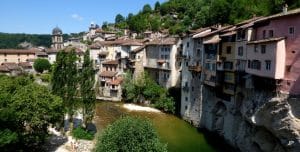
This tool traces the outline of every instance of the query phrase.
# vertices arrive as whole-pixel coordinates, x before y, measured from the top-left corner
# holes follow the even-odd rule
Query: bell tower
[[[59,50],[63,49],[63,34],[61,29],[57,27],[55,27],[52,31],[52,46],[54,49]]]

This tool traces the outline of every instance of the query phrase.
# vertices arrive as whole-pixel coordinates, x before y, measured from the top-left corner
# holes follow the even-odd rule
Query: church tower
[[[61,29],[57,27],[53,29],[52,32],[52,47],[57,50],[59,50],[63,49],[63,34]]]

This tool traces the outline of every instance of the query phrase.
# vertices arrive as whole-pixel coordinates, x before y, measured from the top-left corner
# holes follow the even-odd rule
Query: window
[[[20,58],[18,58],[18,62],[20,62]]]
[[[5,62],[7,62],[7,59],[4,59]]]
[[[4,56],[6,57],[7,55],[5,52]]]
[[[231,54],[231,46],[227,46],[226,51],[227,54]]]
[[[189,48],[189,42],[187,42],[187,48]]]
[[[266,32],[267,31],[263,30],[263,38],[266,38]]]
[[[261,53],[264,54],[266,53],[266,45],[261,45]]]
[[[199,49],[197,49],[197,55],[199,56],[201,52],[201,50]]]
[[[265,66],[266,70],[271,70],[271,61],[270,60],[266,60],[265,62],[266,68]]]
[[[239,47],[238,48],[238,56],[243,56],[243,47],[241,46]]]
[[[17,55],[20,56],[19,52]]]
[[[164,59],[164,55],[161,55],[161,59]]]
[[[256,44],[254,47],[254,52],[258,52],[258,48]]]
[[[271,39],[274,35],[274,34],[273,30],[269,30],[269,36]]]
[[[261,68],[261,62],[257,60],[256,60],[252,61],[252,63],[251,68],[254,69],[260,70]]]
[[[294,27],[289,27],[289,34],[293,35],[294,33]]]
[[[231,70],[233,69],[233,63],[231,62],[224,62],[224,69]]]
[[[251,68],[251,60],[248,60],[248,68]]]

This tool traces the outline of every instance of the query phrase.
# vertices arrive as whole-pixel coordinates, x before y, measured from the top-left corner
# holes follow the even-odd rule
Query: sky
[[[137,13],[145,4],[149,4],[153,7],[156,1],[160,1],[161,3],[168,0],[0,0],[0,32],[11,33],[45,34],[51,34],[52,29],[57,26],[62,29],[63,33],[77,33],[83,31],[87,31],[91,22],[97,23],[101,26],[104,21],[114,22],[115,16],[119,13],[126,17],[130,13]]]

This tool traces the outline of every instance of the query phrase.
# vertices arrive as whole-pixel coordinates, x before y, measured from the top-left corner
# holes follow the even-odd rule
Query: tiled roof
[[[53,48],[49,48],[51,49],[46,49],[46,53],[50,54],[51,53],[58,53],[59,51]]]
[[[218,29],[210,32],[206,32],[202,34],[196,35],[192,38],[200,38],[210,36],[214,34],[216,34],[222,31],[231,29],[233,26],[231,25],[227,25],[229,26],[225,26]]]
[[[260,22],[272,19],[274,19],[287,16],[293,15],[300,14],[300,8],[292,10],[291,10],[285,13],[282,12],[277,14],[261,18],[256,21],[256,22]]]
[[[136,53],[143,50],[145,47],[145,45],[141,46],[131,51],[132,53]]]
[[[32,68],[32,65],[28,62],[20,62],[18,65],[24,68]]]
[[[37,54],[35,55],[40,56],[47,56],[49,55],[45,52],[39,51],[35,53]]]
[[[89,46],[89,48],[94,49],[98,49],[102,47],[101,43],[97,42],[95,43],[93,43],[93,44]]]
[[[34,54],[39,50],[34,49],[30,49],[26,50],[27,49],[0,49],[0,54],[19,54],[17,53],[22,54]]]
[[[0,65],[0,72],[10,72],[10,71],[6,66],[2,65]]]
[[[156,39],[145,44],[148,45],[172,45],[176,44],[176,38],[168,37],[169,38]]]
[[[11,62],[5,62],[1,64],[5,66],[10,70],[20,70],[20,68],[17,63]]]
[[[259,40],[254,41],[250,41],[246,44],[254,44],[265,43],[279,41],[285,39],[285,37],[277,37],[275,38],[271,38]]]
[[[102,71],[100,74],[101,77],[114,77],[117,73],[118,72],[108,71]]]
[[[104,65],[118,65],[119,63],[119,61],[117,60],[113,60],[109,61],[102,63]]]
[[[236,31],[229,31],[231,32],[227,32],[219,36],[222,37],[231,36],[237,33]]]
[[[139,42],[135,41],[129,41],[131,42],[126,42],[121,45],[125,46],[142,46],[143,44]]]
[[[116,78],[116,79],[111,81],[111,82],[108,83],[111,85],[119,85],[123,82],[123,78],[121,77],[120,77]]]

